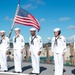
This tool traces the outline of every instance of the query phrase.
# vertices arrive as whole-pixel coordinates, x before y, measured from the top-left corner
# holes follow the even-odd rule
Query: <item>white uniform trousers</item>
[[[18,72],[22,72],[22,67],[21,69],[22,61],[22,52],[21,54],[20,50],[14,50],[14,61],[15,71]]]
[[[55,75],[63,75],[63,58],[62,54],[54,53],[54,57],[55,65]]]
[[[0,68],[1,71],[8,70],[7,67],[7,56],[5,52],[5,51],[0,50],[0,57],[1,69]]]
[[[32,62],[32,66],[33,70],[32,73],[40,73],[40,56],[39,56],[36,54],[32,54],[31,56]]]

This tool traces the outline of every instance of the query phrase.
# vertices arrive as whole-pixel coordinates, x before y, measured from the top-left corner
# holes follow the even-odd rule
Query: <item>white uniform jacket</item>
[[[74,51],[75,49],[75,37],[74,39]]]
[[[41,52],[43,47],[41,46],[43,46],[41,37],[38,35],[34,36],[29,38],[30,51],[32,54],[37,54],[40,50]]]
[[[57,40],[57,45],[55,45],[55,37],[52,38],[52,43],[51,50],[53,53],[57,53],[61,54],[65,52],[66,52],[67,48],[66,45],[66,41],[64,36],[60,36]]]
[[[0,41],[0,50],[5,51],[7,51],[9,48],[9,38],[5,36],[5,38],[1,40]]]
[[[19,37],[15,36],[13,38],[13,49],[16,50],[23,50],[25,45],[24,38],[22,35],[17,36]]]

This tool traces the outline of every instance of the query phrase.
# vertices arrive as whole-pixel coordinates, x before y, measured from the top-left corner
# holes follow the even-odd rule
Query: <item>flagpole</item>
[[[9,33],[8,37],[10,38],[13,30],[14,28],[15,22],[14,19]],[[15,14],[15,16],[18,14],[19,9],[21,0],[19,0],[17,7]],[[15,17],[13,18],[15,19]]]

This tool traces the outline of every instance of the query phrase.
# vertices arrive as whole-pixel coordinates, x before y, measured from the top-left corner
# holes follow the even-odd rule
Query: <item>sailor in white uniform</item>
[[[0,60],[0,67],[1,65],[1,58]],[[1,32],[0,30],[0,34],[1,36]],[[0,39],[1,41],[1,37]],[[1,70],[1,66],[0,68]]]
[[[40,36],[36,34],[36,29],[35,28],[31,28],[30,30],[31,36],[29,39],[30,48],[30,52],[32,61],[32,65],[33,71],[29,74],[34,74],[39,75],[40,71],[40,63],[39,65],[40,61],[40,56],[42,49],[42,40]]]
[[[0,33],[1,33],[0,46],[0,57],[1,67],[1,71],[7,72],[8,71],[7,64],[7,57],[9,46],[9,38],[5,36],[5,31],[3,29]]]
[[[17,73],[21,73],[22,71],[21,67],[22,61],[22,53],[25,46],[25,43],[24,38],[20,33],[20,28],[15,28],[15,34],[16,34],[13,38],[13,43],[14,55],[14,61],[15,69],[14,74],[16,72]]]
[[[54,37],[52,38],[52,42],[51,51],[52,51],[54,55],[55,67],[55,75],[63,75],[63,58],[67,49],[66,46],[66,42],[65,37],[60,35],[61,33],[61,32],[60,28],[55,28],[54,31]]]
[[[75,53],[75,37],[74,39],[74,55]]]

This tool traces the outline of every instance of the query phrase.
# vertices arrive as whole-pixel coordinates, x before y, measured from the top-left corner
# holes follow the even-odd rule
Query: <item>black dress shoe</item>
[[[18,73],[15,71],[13,71],[13,73]]]
[[[36,74],[31,72],[30,72],[29,74]]]
[[[4,70],[4,72],[8,72],[8,70]]]
[[[52,70],[55,71],[55,69]]]
[[[39,73],[36,73],[36,75],[39,75]]]
[[[16,72],[19,73],[23,73],[21,72]]]

